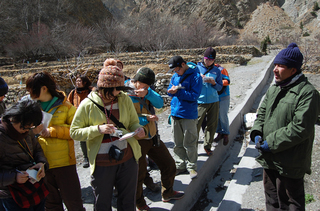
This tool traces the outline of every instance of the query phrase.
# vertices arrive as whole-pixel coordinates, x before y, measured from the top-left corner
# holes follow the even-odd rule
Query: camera
[[[111,158],[117,161],[123,160],[122,159],[124,155],[124,152],[117,147],[118,146],[112,145],[109,150],[109,153],[108,153],[110,157]]]
[[[121,138],[123,134],[123,131],[118,129],[115,129],[115,132],[109,135],[112,135],[110,136]]]

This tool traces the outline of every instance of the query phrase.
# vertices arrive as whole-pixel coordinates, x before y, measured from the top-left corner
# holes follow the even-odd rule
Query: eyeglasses
[[[21,129],[26,130],[31,130],[36,128],[38,126],[34,126],[27,128],[23,126],[21,126]]]
[[[181,68],[182,67],[178,67],[174,69],[174,72],[179,72]],[[177,70],[175,69],[180,68]]]

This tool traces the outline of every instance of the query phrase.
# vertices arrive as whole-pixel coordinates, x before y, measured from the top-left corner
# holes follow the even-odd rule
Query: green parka
[[[296,82],[286,87],[281,87],[274,85],[269,88],[259,110],[250,135],[252,141],[256,135],[261,135],[267,142],[271,152],[263,152],[255,159],[266,169],[270,169],[278,171],[281,176],[295,179],[302,178],[306,173],[311,174],[311,158],[314,135],[314,128],[320,109],[320,100],[319,93],[303,74]]]

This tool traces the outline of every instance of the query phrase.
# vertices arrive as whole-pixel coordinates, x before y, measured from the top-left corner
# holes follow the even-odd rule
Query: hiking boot
[[[229,142],[228,136],[226,133],[223,137],[223,145],[226,146]]]
[[[139,208],[138,206],[137,210],[142,211],[147,211],[151,209],[148,205],[144,205],[144,206]]]
[[[176,175],[184,174],[188,172],[186,169],[176,169]]]
[[[148,188],[153,192],[159,192],[161,189],[161,187],[159,183],[152,183],[152,184],[147,186],[147,188]]]
[[[212,151],[209,149],[204,148],[205,151],[208,156],[211,156],[212,155]]]
[[[87,168],[91,165],[89,165],[89,161],[87,157],[84,157],[83,166],[83,168]]]
[[[197,172],[195,170],[191,169],[189,173],[190,174],[190,178],[193,179],[195,179],[197,176]]]
[[[217,137],[213,140],[213,141],[217,143],[223,138],[223,134],[218,133]]]
[[[184,192],[180,191],[174,191],[173,195],[169,197],[165,198],[162,198],[162,201],[165,202],[169,202],[171,200],[178,200],[184,197]]]

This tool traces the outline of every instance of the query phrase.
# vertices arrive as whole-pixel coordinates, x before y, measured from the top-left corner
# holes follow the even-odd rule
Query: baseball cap
[[[181,67],[182,65],[182,63],[186,63],[184,59],[180,56],[175,56],[170,59],[168,65],[169,63],[170,70],[167,72],[171,73],[176,67]]]

